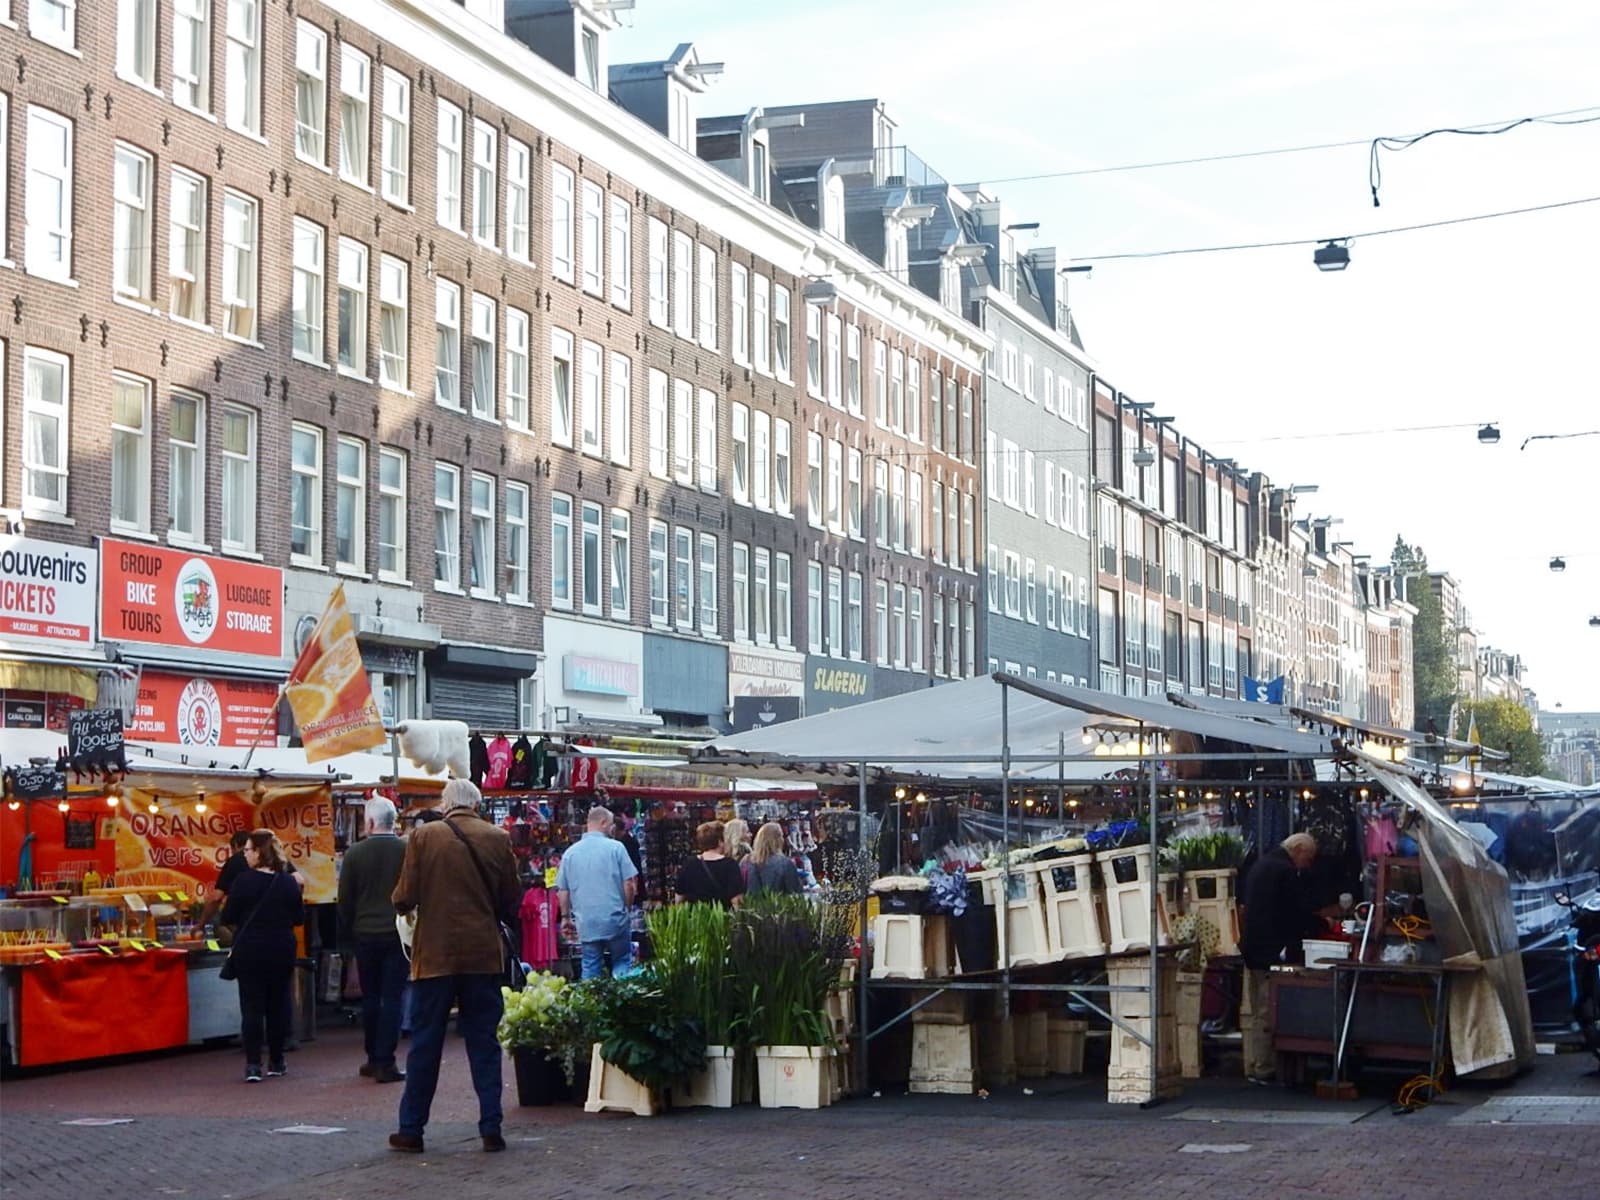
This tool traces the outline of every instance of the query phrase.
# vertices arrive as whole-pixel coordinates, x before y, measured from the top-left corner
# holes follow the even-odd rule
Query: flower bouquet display
[[[505,1005],[496,1036],[512,1058],[517,1075],[519,1103],[525,1106],[546,1105],[569,1099],[594,1037],[597,1015],[589,989],[555,975],[541,972],[530,975],[523,990],[502,989]]]

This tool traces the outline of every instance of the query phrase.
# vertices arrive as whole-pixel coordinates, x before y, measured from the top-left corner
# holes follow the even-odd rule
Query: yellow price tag
[[[45,953],[50,960],[61,960],[63,956],[57,951],[53,949],[46,949]]]
[[[110,947],[105,945],[101,945],[97,948],[105,954],[109,956],[115,956],[115,951]]]
[[[184,903],[189,902],[189,896],[185,893],[180,891],[175,894],[177,901]]]
[[[159,892],[157,893],[159,901],[168,902],[172,900],[172,895],[166,892]]]
[[[148,949],[153,950],[158,950],[162,948],[161,943],[157,942],[150,942],[148,945]]]
[[[143,942],[135,939],[127,939],[126,944],[131,946],[135,950],[141,951],[145,949]]]
[[[51,897],[52,901],[58,904],[64,905],[68,904],[67,898],[62,896],[57,895]]]
[[[208,939],[206,942],[207,949],[211,951],[220,951],[221,947],[219,943],[216,939]]]

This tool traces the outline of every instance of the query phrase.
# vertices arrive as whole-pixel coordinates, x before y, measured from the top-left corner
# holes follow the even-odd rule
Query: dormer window
[[[770,171],[767,145],[763,140],[752,139],[750,149],[751,178],[750,189],[757,198],[763,201],[769,201],[769,191]]]
[[[598,31],[591,26],[583,25],[580,32],[580,56],[579,60],[580,80],[593,91],[601,92],[600,36]]]

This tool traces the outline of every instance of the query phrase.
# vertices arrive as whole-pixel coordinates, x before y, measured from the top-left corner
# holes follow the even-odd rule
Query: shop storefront
[[[544,642],[548,665],[543,682],[542,722],[553,728],[614,721],[636,725],[644,723],[644,635],[637,630],[553,615],[545,617]]]
[[[644,707],[661,718],[667,730],[701,731],[707,729],[726,730],[727,686],[727,651],[721,644],[647,633],[643,638],[644,668]]]
[[[873,668],[862,664],[846,662],[824,656],[808,655],[805,660],[805,713],[815,715],[837,709],[861,704],[875,698]]]
[[[733,646],[728,649],[728,700],[732,732],[741,732],[795,719],[804,714],[805,682],[805,656],[801,653],[746,646]]]
[[[521,727],[521,700],[525,683],[537,674],[539,660],[536,654],[445,642],[424,655],[427,677],[427,695],[432,718],[466,721],[472,729],[516,730]]]

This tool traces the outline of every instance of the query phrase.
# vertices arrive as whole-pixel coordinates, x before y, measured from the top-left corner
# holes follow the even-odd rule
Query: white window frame
[[[730,423],[730,435],[732,450],[730,481],[730,496],[735,503],[747,506],[750,502],[750,411],[747,405],[735,401],[731,406]]]
[[[147,535],[151,527],[151,434],[153,382],[147,378],[124,372],[113,372],[113,399],[109,422],[110,432],[108,525],[113,532]],[[137,398],[138,426],[119,419],[117,392],[128,388]],[[131,511],[118,512],[118,508],[125,486]],[[125,456],[119,452],[119,445],[132,442],[131,453]],[[132,470],[133,478],[127,481],[122,478],[124,466]]]
[[[751,620],[751,634],[754,641],[761,645],[772,645],[771,591],[772,585],[771,551],[768,547],[756,546],[751,567],[750,591],[753,610]]]
[[[365,571],[366,551],[367,443],[361,439],[342,435],[335,440],[335,566],[340,572],[361,573]],[[348,496],[351,503],[351,546],[353,553],[347,558],[340,553],[343,516],[340,501]],[[355,471],[346,471],[345,450],[355,451]]]
[[[557,610],[572,611],[574,606],[573,570],[574,552],[574,523],[573,498],[567,494],[558,492],[551,495],[551,606]]]
[[[496,481],[494,476],[483,472],[473,471],[469,478],[468,503],[469,515],[467,584],[472,597],[497,600],[498,543],[496,537]],[[487,584],[481,577],[474,581],[474,574],[487,573]]]
[[[226,0],[225,105],[224,122],[227,127],[257,138],[261,137],[262,58],[261,53],[262,7],[260,0]]]
[[[792,516],[792,434],[790,422],[785,419],[775,419],[773,430],[773,460],[774,510],[785,516]]]
[[[649,572],[648,577],[650,622],[653,626],[667,627],[671,613],[670,558],[669,529],[665,522],[651,518],[649,522],[648,537]]]
[[[792,609],[792,556],[787,552],[779,551],[774,553],[773,570],[773,614],[774,636],[777,645],[784,648],[793,648]]]
[[[321,427],[303,422],[293,422],[291,427],[290,482],[291,486],[289,512],[290,534],[290,562],[297,565],[322,566],[323,507],[324,431]],[[302,551],[294,551],[293,502],[296,488],[307,488],[306,530],[307,548]],[[314,450],[313,461],[301,462],[298,458],[297,438],[306,437]]]
[[[730,307],[730,355],[737,365],[750,366],[749,301],[749,271],[743,264],[730,263],[729,303]]]
[[[256,498],[258,489],[257,450],[259,419],[257,411],[244,405],[225,403],[222,410],[220,448],[222,464],[220,483],[221,509],[220,538],[223,551],[248,555],[255,553],[257,520]],[[239,421],[243,422],[246,446],[243,452],[229,447],[229,425]],[[236,518],[244,534],[242,538],[229,537]]]
[[[292,356],[297,360],[320,364],[324,363],[325,337],[326,232],[321,225],[298,216],[293,219]]]
[[[604,410],[603,349],[598,343],[586,340],[581,343],[580,354],[579,408],[581,436],[580,448],[582,453],[594,457],[602,457],[604,440]]]
[[[632,206],[620,197],[613,195],[609,199],[610,242],[609,251],[610,303],[625,310],[631,310],[632,286],[631,230]]]
[[[750,335],[754,369],[762,375],[772,376],[771,347],[770,302],[771,280],[766,276],[756,272],[752,278],[751,304],[752,330]]]
[[[703,388],[698,391],[696,422],[697,441],[696,458],[698,487],[704,492],[715,492],[719,485],[717,397],[714,392]]]
[[[441,97],[437,102],[436,114],[435,199],[436,223],[455,232],[462,232],[463,210],[462,202],[465,120],[462,108]]]
[[[461,287],[446,279],[435,278],[435,352],[434,393],[437,406],[460,412],[463,408],[461,379],[462,357],[461,320]]]
[[[608,612],[612,619],[626,622],[631,620],[631,516],[625,509],[613,508],[610,513],[608,552],[609,567]]]
[[[830,438],[827,442],[826,478],[826,523],[830,531],[837,534],[844,532],[843,498],[844,478],[843,446],[839,440]]]
[[[924,594],[922,588],[914,586],[908,590],[907,635],[909,646],[909,668],[913,671],[922,672],[925,667],[924,635],[923,628]]]
[[[116,73],[118,77],[145,89],[159,93],[156,81],[156,28],[157,0],[117,0],[116,53]]]
[[[574,444],[575,394],[576,383],[575,372],[576,366],[574,337],[567,330],[552,328],[550,335],[551,382],[550,388],[551,404],[550,423],[552,444],[571,448]]]
[[[700,631],[703,636],[714,638],[719,635],[719,548],[717,535],[702,532],[699,536],[698,573]]]
[[[130,144],[120,141],[115,144],[113,178],[113,289],[117,297],[147,304],[153,300],[153,261],[154,160],[150,154]],[[126,171],[130,166],[134,172],[135,183],[125,187]]]
[[[897,552],[904,552],[907,546],[906,529],[907,523],[906,519],[907,473],[904,466],[896,464],[890,470],[889,517],[889,524],[892,531],[892,545]]]
[[[845,610],[845,656],[852,661],[862,661],[864,655],[865,621],[864,609],[865,601],[864,577],[861,572],[850,571],[846,581]]]
[[[339,243],[336,364],[340,373],[363,379],[367,379],[367,342],[369,319],[369,250],[362,242],[340,237]],[[346,317],[347,312],[352,316],[347,324]]]
[[[380,160],[380,194],[386,201],[409,209],[411,184],[410,172],[412,119],[411,84],[408,78],[392,68],[384,66],[382,74],[382,104]]]
[[[365,190],[370,190],[371,158],[371,59],[364,53],[347,43],[340,43],[340,122],[339,177]]]
[[[827,571],[827,633],[828,653],[835,658],[843,658],[845,654],[844,603],[844,582],[842,568],[830,566]]]
[[[793,383],[793,367],[792,360],[793,340],[791,294],[788,288],[774,284],[772,294],[773,364],[776,377],[786,383]]]
[[[433,537],[434,557],[433,585],[435,590],[460,593],[462,577],[461,548],[461,467],[452,464],[436,461],[434,469]],[[441,496],[441,484],[448,484],[447,494]]]
[[[254,343],[259,331],[259,277],[260,205],[256,199],[228,188],[224,194],[223,249],[223,334],[230,339]]]
[[[694,386],[688,381],[675,379],[673,383],[672,404],[672,427],[671,450],[674,480],[681,485],[692,486],[694,482],[694,454],[695,448],[693,424],[694,410]]]
[[[592,181],[584,180],[581,185],[581,207],[582,287],[585,292],[601,297],[605,296],[605,191]]]
[[[903,432],[905,427],[905,415],[904,408],[905,400],[904,383],[905,357],[903,351],[895,348],[890,355],[889,389],[888,404],[888,426],[898,432]]]
[[[509,256],[523,262],[530,262],[532,254],[531,223],[531,185],[533,154],[529,145],[515,138],[507,137],[506,142],[505,206],[506,238],[506,251]]]
[[[862,415],[862,335],[859,326],[851,324],[846,331],[844,398],[845,406],[850,413],[858,417]]]
[[[30,7],[29,33],[34,39],[70,52],[76,52],[76,18],[77,0],[31,0]],[[59,19],[60,29],[51,28],[43,19],[48,14]]]
[[[911,440],[921,444],[923,431],[922,362],[913,356],[907,364],[904,431]]]
[[[629,466],[631,458],[632,404],[632,363],[630,357],[617,352],[611,352],[609,360],[608,391],[609,403],[608,410],[610,453],[610,461],[621,466]]]
[[[853,540],[864,540],[864,486],[862,452],[854,447],[849,447],[847,455],[847,476],[846,531]]]
[[[876,545],[886,548],[890,544],[891,530],[889,515],[889,469],[886,460],[882,458],[875,458],[873,466],[873,539]]]
[[[823,316],[820,306],[808,302],[805,306],[806,322],[806,344],[807,394],[814,398],[823,400],[823,353],[822,336]]]
[[[199,547],[204,543],[206,508],[206,443],[208,410],[205,395],[184,389],[173,389],[169,396],[167,430],[168,454],[168,540],[174,543]],[[184,406],[193,406],[193,435],[186,439],[178,434],[176,415]],[[178,518],[184,507],[178,495],[179,485],[186,485],[189,499],[185,528],[179,528]]]
[[[175,166],[171,172],[169,185],[168,300],[169,313],[173,319],[204,327],[206,322],[209,197],[208,181],[204,177]],[[188,195],[188,205],[181,202],[180,194]],[[4,206],[0,206],[1,220]]]
[[[825,525],[823,504],[824,476],[822,437],[817,431],[807,431],[806,436],[807,458],[807,518],[811,527],[821,529]]]
[[[806,562],[807,578],[807,650],[814,655],[820,655],[823,651],[824,640],[823,617],[822,565],[813,559]]]
[[[405,449],[389,446],[380,446],[377,480],[379,510],[377,576],[381,581],[407,583],[409,457]],[[383,536],[385,519],[390,523],[391,542],[386,543]],[[392,557],[393,565],[385,566],[386,554]],[[398,466],[397,472],[389,469]]]
[[[303,19],[297,19],[295,49],[295,125],[293,137],[295,158],[325,170],[327,149],[327,96],[328,38],[324,31]]]
[[[648,297],[648,317],[651,324],[663,329],[670,329],[669,230],[664,223],[653,217],[647,217],[648,258],[647,273]]]
[[[525,604],[530,603],[530,557],[532,497],[529,484],[507,480],[504,485],[505,502],[505,579],[504,598],[508,603]]]
[[[695,243],[688,233],[680,230],[672,230],[672,259],[671,266],[673,331],[681,338],[688,340],[693,339],[695,331],[693,308],[694,294],[694,249]]]
[[[472,132],[472,165],[471,236],[472,240],[491,249],[496,248],[498,231],[499,153],[499,135],[493,125],[474,117]]]
[[[379,285],[379,385],[392,390],[409,394],[409,264],[407,260],[383,254],[380,258]],[[386,333],[391,330],[395,333],[393,339]]]
[[[731,548],[731,564],[730,601],[731,613],[730,638],[737,642],[747,642],[751,640],[750,621],[750,546],[747,542],[733,541]]]
[[[211,0],[173,0],[173,103],[203,115],[211,111]]]
[[[717,277],[718,265],[716,249],[697,243],[698,334],[700,343],[706,348],[715,351],[718,345],[718,326]]]
[[[498,314],[496,300],[475,291],[471,297],[471,382],[467,406],[474,417],[491,421],[498,421],[498,367],[497,332]]]
[[[843,326],[842,319],[834,312],[827,315],[827,341],[824,371],[826,399],[831,406],[838,408],[843,405],[842,390],[842,348]]]
[[[750,443],[750,469],[751,497],[755,507],[767,512],[772,508],[771,415],[763,410],[758,409],[753,413]]]
[[[693,633],[698,615],[695,603],[694,589],[697,570],[694,530],[680,525],[673,528],[672,548],[671,607],[672,623],[680,630]]]
[[[877,665],[886,667],[891,664],[891,644],[889,613],[889,583],[883,579],[874,579],[873,584],[873,597],[874,611],[873,658]]]
[[[648,423],[649,471],[652,476],[664,480],[669,478],[670,439],[669,432],[669,381],[666,374],[654,368],[649,368],[647,377],[648,397]]]
[[[923,552],[923,476],[916,472],[911,472],[909,478],[906,519],[907,527],[907,552],[920,557]]]
[[[873,416],[876,423],[881,427],[888,427],[887,414],[887,347],[884,341],[874,338],[872,342],[872,374]]]

